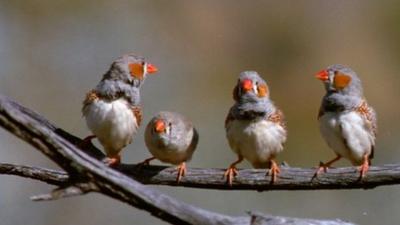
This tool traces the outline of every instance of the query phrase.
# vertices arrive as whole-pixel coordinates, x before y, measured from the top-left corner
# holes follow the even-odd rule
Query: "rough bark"
[[[239,174],[231,186],[227,185],[223,177],[224,169],[196,168],[188,168],[186,176],[178,184],[176,181],[176,169],[172,167],[160,166],[143,166],[123,164],[114,169],[144,184],[155,185],[164,185],[208,189],[231,190],[253,190],[262,191],[285,190],[305,190],[346,189],[370,189],[381,186],[400,184],[400,165],[395,164],[376,167],[371,167],[366,178],[360,180],[358,170],[352,167],[331,169],[325,174],[321,174],[316,178],[312,178],[316,169],[293,168],[285,167],[281,168],[281,173],[278,181],[271,185],[269,177],[265,177],[265,170],[245,169],[239,170]],[[58,170],[51,170],[44,168],[7,164],[0,164],[0,174],[4,174],[17,175],[42,181],[50,184],[59,185],[64,185],[68,184],[68,173]]]

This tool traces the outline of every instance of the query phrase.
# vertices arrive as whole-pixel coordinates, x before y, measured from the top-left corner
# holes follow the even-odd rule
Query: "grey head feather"
[[[359,106],[363,99],[363,93],[361,81],[355,72],[350,68],[346,66],[339,64],[335,64],[327,67],[328,75],[329,79],[324,82],[327,93],[323,98],[322,103],[322,107],[325,111],[338,112],[342,111],[351,110]],[[341,73],[350,76],[351,80],[349,84],[345,88],[337,90],[334,86],[334,78],[337,73]]]
[[[244,71],[242,72],[241,72],[239,76],[239,80],[248,79],[253,80],[257,80],[261,82],[266,83],[265,80],[262,79],[258,72],[254,71]]]
[[[139,79],[131,76],[129,69],[129,64],[146,64],[145,60],[143,57],[132,54],[128,54],[122,56],[113,62],[111,66],[108,71],[104,74],[102,79],[96,87],[95,89],[98,94],[110,100],[114,100],[122,97],[129,101],[133,105],[138,105],[140,102],[140,88],[144,81],[146,77],[146,71],[144,71],[143,78]]]
[[[363,95],[363,91],[361,81],[358,76],[352,69],[347,66],[346,66],[339,64],[330,65],[327,69],[329,76],[329,80],[325,83],[325,87],[328,93],[329,92],[336,92],[347,95],[350,95],[362,97]],[[338,90],[334,87],[333,80],[336,73],[341,73],[350,76],[351,80],[349,84],[349,85],[342,89]]]
[[[174,112],[165,111],[161,111],[151,120],[147,126],[146,130],[152,129],[152,125],[155,121],[160,119],[164,121],[169,132],[165,132],[160,134],[155,134],[153,131],[153,135],[156,136],[158,142],[160,146],[166,149],[174,149],[178,147],[178,146],[182,146],[186,144],[190,144],[187,151],[192,152],[194,151],[197,145],[199,137],[197,131],[194,127],[192,123],[182,115],[178,113]],[[190,143],[185,143],[188,139],[187,135],[192,133],[193,135]]]
[[[128,54],[120,57],[114,61],[108,71],[103,76],[103,77],[102,81],[107,80],[119,80],[132,86],[136,87],[140,87],[143,83],[146,77],[146,71],[143,75],[143,79],[139,79],[135,78],[130,75],[129,64],[142,64],[144,65],[146,63],[144,57],[139,56],[132,54]]]
[[[239,76],[237,85],[238,91],[238,97],[239,95],[241,101],[258,101],[260,98],[257,94],[256,92],[248,92],[244,93],[241,89],[240,85],[239,85],[243,80],[247,79],[252,81],[253,85],[263,85],[267,86],[267,84],[265,80],[261,78],[261,76],[255,71],[242,71]],[[266,94],[268,95],[263,98],[269,98],[269,94]]]
[[[263,97],[258,96],[255,91],[251,91],[244,93],[241,89],[239,84],[244,80],[248,79],[252,81],[253,85],[257,86],[258,85],[263,85],[267,86],[266,81],[255,71],[243,71],[239,76],[237,87],[238,93],[238,98],[235,104],[230,110],[231,115],[236,119],[249,120],[255,119],[261,117],[267,117],[272,114],[276,111],[276,107],[270,99],[268,94]]]

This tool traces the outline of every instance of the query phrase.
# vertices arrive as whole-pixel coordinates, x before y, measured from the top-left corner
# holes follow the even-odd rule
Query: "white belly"
[[[270,158],[283,150],[283,144],[286,140],[286,130],[281,126],[279,124],[264,120],[252,121],[234,120],[227,125],[227,136],[231,149],[236,153],[242,156],[254,165],[254,167],[266,167]]]
[[[355,112],[338,113],[328,112],[323,115],[320,119],[320,130],[323,137],[328,144],[337,154],[349,159],[354,164],[361,164],[364,154],[370,154],[375,142],[375,136],[368,130],[368,125],[362,116]]]
[[[107,154],[112,156],[117,154],[127,145],[131,143],[134,134],[137,132],[138,128],[137,122],[135,117],[127,102],[123,98],[112,102],[108,102],[100,100],[94,102],[84,108],[83,113],[86,119],[87,125],[94,135],[96,135],[99,141],[104,147]]]

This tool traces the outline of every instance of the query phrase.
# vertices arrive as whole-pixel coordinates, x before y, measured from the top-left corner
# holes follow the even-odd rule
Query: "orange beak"
[[[319,72],[315,75],[316,78],[322,81],[325,81],[329,79],[329,74],[327,70],[323,70]]]
[[[148,63],[147,66],[147,73],[149,74],[154,73],[158,71],[158,68],[156,67],[152,64]]]
[[[248,79],[246,79],[242,81],[241,84],[242,89],[246,92],[250,91],[251,89],[252,91],[253,86],[252,81]]]
[[[156,120],[154,124],[155,131],[158,133],[163,133],[165,130],[165,124],[163,120]]]

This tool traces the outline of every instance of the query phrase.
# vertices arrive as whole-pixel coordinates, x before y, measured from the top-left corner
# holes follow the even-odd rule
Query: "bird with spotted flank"
[[[235,103],[231,108],[227,116],[225,123],[226,135],[230,146],[233,152],[237,154],[238,159],[229,166],[224,175],[231,186],[234,178],[238,173],[236,165],[244,159],[248,160],[252,164],[254,168],[269,168],[267,174],[271,176],[271,183],[275,182],[280,171],[279,167],[275,160],[276,155],[283,150],[283,146],[287,137],[287,132],[282,111],[277,108],[271,100],[269,89],[266,82],[260,76],[256,71],[246,71],[241,73],[233,92],[233,96]]]
[[[365,177],[371,163],[374,153],[375,141],[377,133],[377,117],[375,111],[367,102],[363,94],[361,81],[357,75],[353,70],[346,66],[334,64],[316,74],[316,78],[322,81],[325,87],[326,93],[322,100],[318,116],[320,132],[330,148],[335,152],[336,157],[326,163],[321,163],[314,177],[316,177],[322,172],[326,172],[331,165],[342,158],[348,159],[353,165],[357,165],[361,178]]]
[[[157,72],[157,68],[153,65],[145,61],[143,57],[132,54],[126,54],[114,61],[109,69],[95,88],[87,93],[86,97],[83,102],[82,112],[88,127],[94,134],[85,138],[82,145],[89,142],[94,138],[98,138],[99,142],[104,148],[106,155],[105,163],[111,166],[114,166],[120,163],[120,153],[123,148],[132,142],[133,137],[137,132],[142,120],[142,111],[140,105],[140,88],[144,81],[147,75]]]

